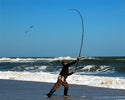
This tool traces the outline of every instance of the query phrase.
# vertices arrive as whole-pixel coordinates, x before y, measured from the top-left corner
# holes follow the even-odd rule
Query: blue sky
[[[67,10],[69,9],[78,9],[81,13],[83,17],[85,34],[82,53],[82,56],[125,56],[125,0],[0,0],[0,57],[50,57],[67,56],[71,56],[75,57],[78,56],[80,46],[81,38],[81,21],[79,15],[72,11]],[[27,33],[24,31],[29,30],[31,25],[34,27]]]

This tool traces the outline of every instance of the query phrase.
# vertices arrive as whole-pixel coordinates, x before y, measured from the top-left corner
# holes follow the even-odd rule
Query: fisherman
[[[52,97],[51,96],[60,86],[61,85],[65,86],[64,87],[64,97],[68,97],[67,93],[68,91],[69,86],[66,80],[66,79],[68,76],[73,74],[76,73],[76,70],[72,71],[74,72],[69,73],[69,68],[68,70],[69,66],[70,66],[74,64],[80,60],[79,56],[77,59],[77,60],[74,61],[70,63],[65,62],[67,61],[62,61],[63,68],[62,69],[58,77],[58,79],[54,86],[53,87],[47,95],[48,97]]]

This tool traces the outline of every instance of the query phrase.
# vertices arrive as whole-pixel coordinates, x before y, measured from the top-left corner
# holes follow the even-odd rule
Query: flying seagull
[[[31,28],[24,33],[26,33],[30,32],[33,27],[33,25],[29,27]]]

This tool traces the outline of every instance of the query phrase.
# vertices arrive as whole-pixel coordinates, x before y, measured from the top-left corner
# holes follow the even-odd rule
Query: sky
[[[0,57],[55,57],[66,56],[77,57],[79,53],[81,43],[82,33],[80,16],[75,12],[68,9],[76,9],[80,11],[84,21],[84,36],[83,47],[81,56],[125,56],[125,0],[0,0]],[[25,33],[28,29],[30,32]],[[31,25],[34,28],[30,28]]]

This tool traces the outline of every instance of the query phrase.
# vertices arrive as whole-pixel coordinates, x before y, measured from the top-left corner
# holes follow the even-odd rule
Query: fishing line
[[[84,32],[84,27],[83,18],[80,12],[76,9],[68,9],[74,11],[78,13],[80,17],[82,25],[82,36],[80,49],[78,57],[81,57],[81,55],[83,44]],[[75,70],[77,68],[78,64],[77,62]]]

